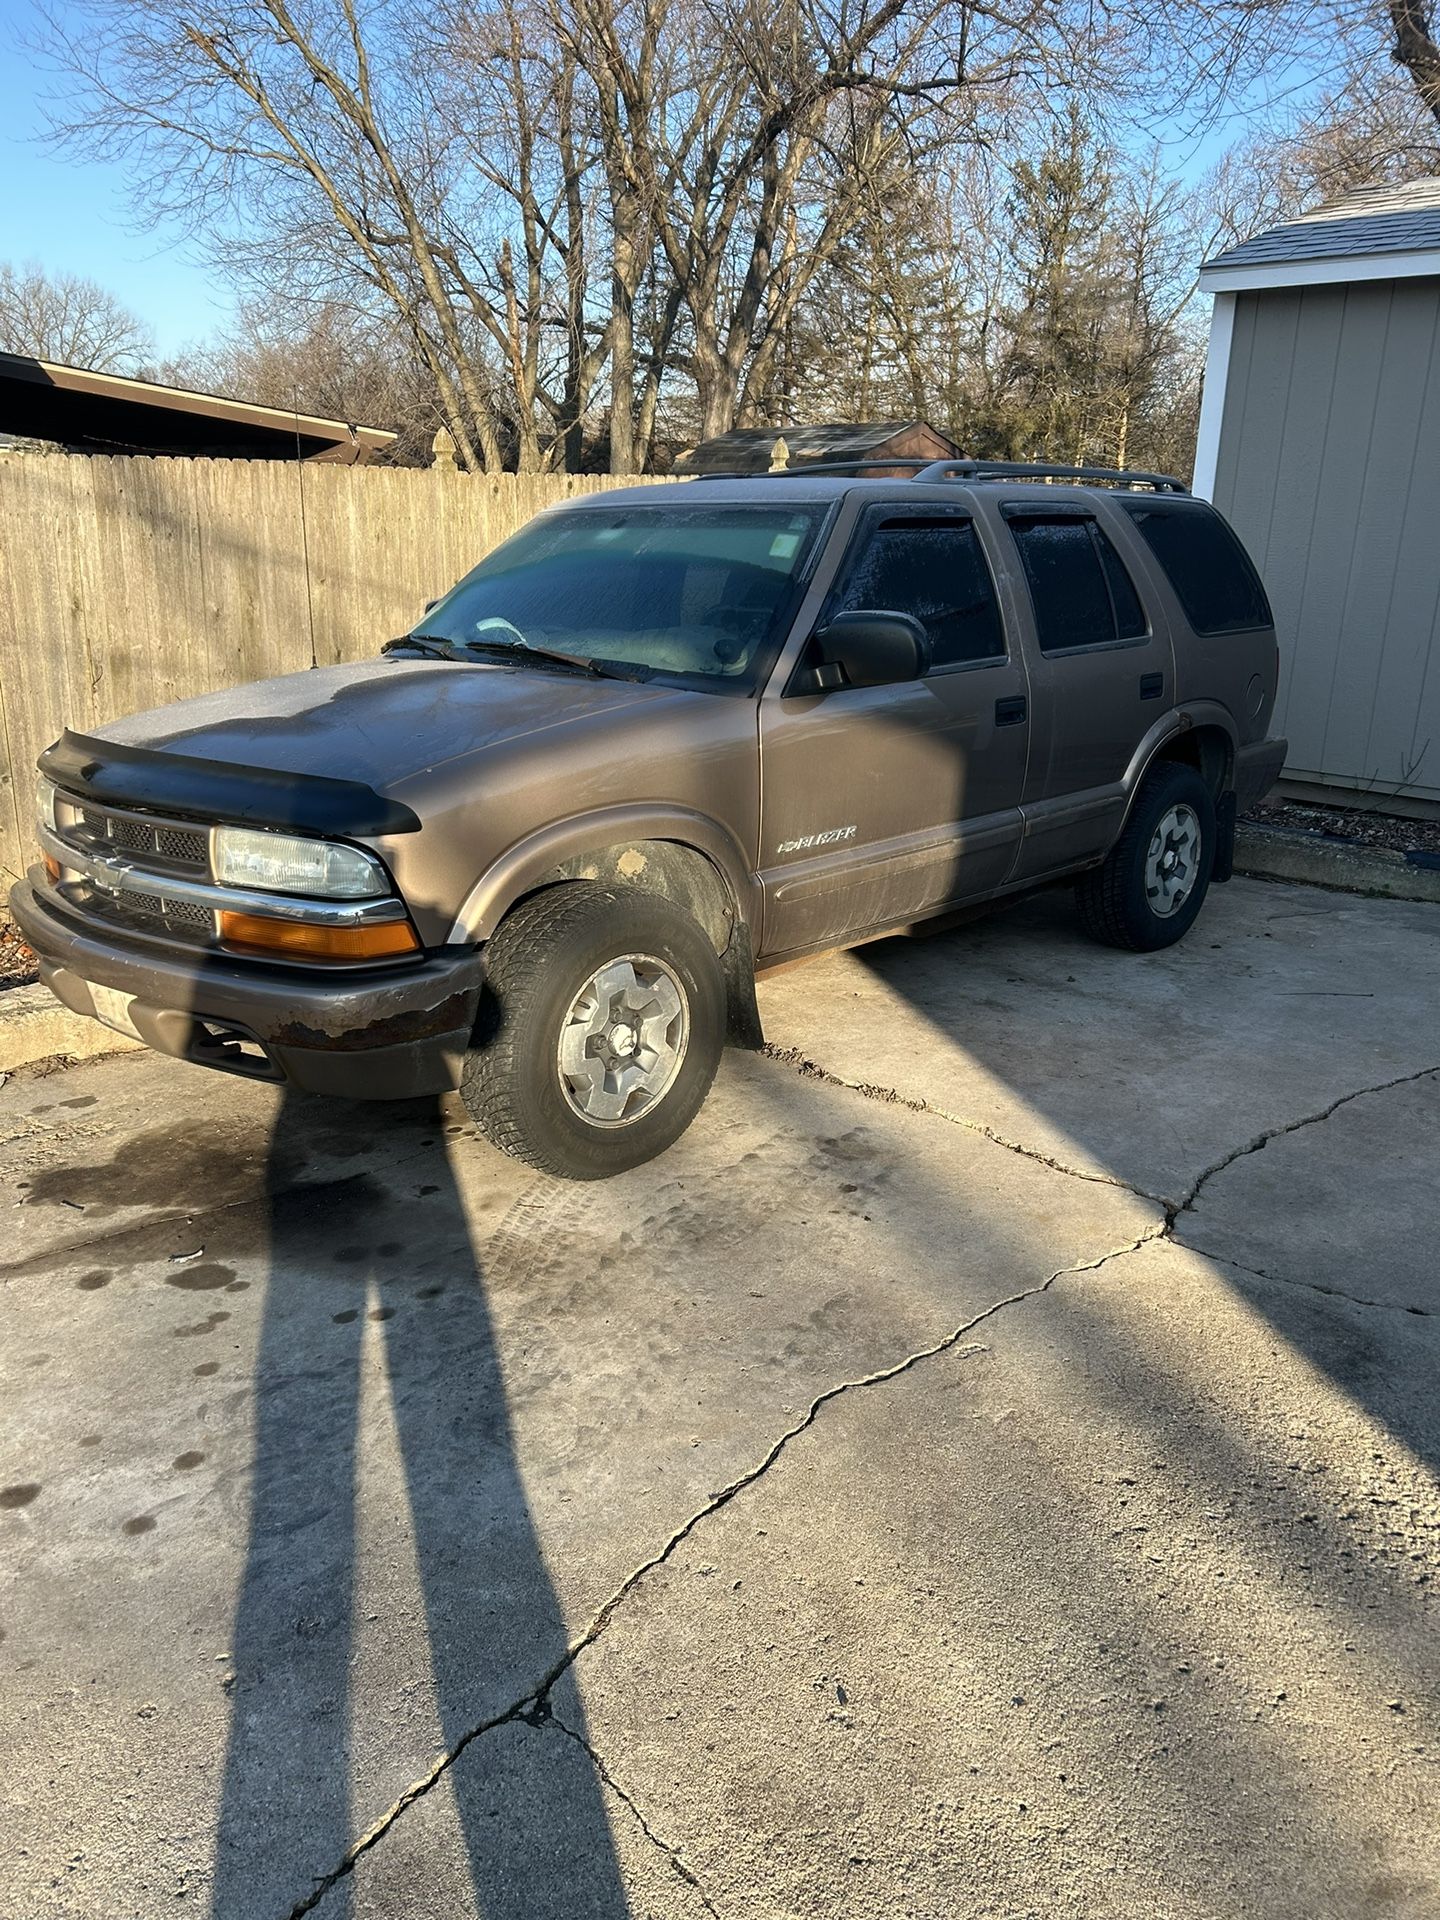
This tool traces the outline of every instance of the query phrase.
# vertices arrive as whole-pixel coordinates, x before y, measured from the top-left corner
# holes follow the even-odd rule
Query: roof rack
[[[1141,486],[1159,492],[1187,494],[1190,489],[1177,477],[1148,471],[1090,466],[962,459],[932,461],[910,477],[917,482],[925,483],[945,480],[1006,479],[1034,479],[1107,483],[1127,487]]]
[[[1055,464],[993,461],[960,458],[936,460],[928,458],[894,457],[876,460],[820,462],[805,461],[797,466],[762,472],[728,471],[691,475],[694,480],[770,479],[778,480],[861,474],[870,471],[892,472],[897,468],[916,468],[908,477],[912,482],[925,484],[946,481],[1007,480],[1079,481],[1185,495],[1191,490],[1176,476],[1140,470]]]
[[[949,462],[937,463],[931,455],[917,457],[894,457],[874,460],[828,461],[801,460],[797,465],[760,471],[737,469],[699,473],[686,477],[697,480],[776,479],[808,478],[812,475],[840,475],[876,470],[890,472],[899,467],[923,468],[938,464],[953,464]]]

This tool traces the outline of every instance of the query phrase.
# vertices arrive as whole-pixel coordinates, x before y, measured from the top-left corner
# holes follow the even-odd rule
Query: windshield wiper
[[[477,640],[466,644],[475,651],[497,653],[514,658],[534,657],[594,676],[634,680],[647,680],[654,670],[642,664],[580,655],[529,641],[497,641]]]
[[[644,664],[576,654],[530,641],[505,641],[477,639],[456,644],[464,647],[467,655],[482,654],[497,655],[514,660],[536,659],[594,676],[644,682],[652,676],[653,669]]]
[[[464,663],[475,663],[473,654],[451,642],[434,637],[411,634],[390,640],[383,645],[381,651],[382,655],[395,655],[408,653]]]
[[[638,682],[650,680],[654,670],[647,665],[580,655],[526,641],[491,641],[480,639],[468,642],[456,642],[436,636],[415,633],[387,642],[381,650],[386,654],[408,651],[463,663],[477,663],[477,656],[498,656],[513,660],[536,659],[588,675]]]

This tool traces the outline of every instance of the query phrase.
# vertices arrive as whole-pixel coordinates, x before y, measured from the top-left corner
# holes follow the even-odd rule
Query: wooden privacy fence
[[[415,470],[239,461],[25,454],[0,458],[0,863],[12,874],[34,856],[32,818],[35,758],[66,724],[82,732],[123,715],[243,681],[371,656],[482,556],[549,503],[636,482],[603,476],[470,476],[438,468]]]

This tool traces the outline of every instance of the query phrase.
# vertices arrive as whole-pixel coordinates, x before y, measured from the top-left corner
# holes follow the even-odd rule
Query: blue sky
[[[39,140],[45,124],[40,101],[53,84],[16,42],[35,18],[29,0],[12,1],[0,39],[0,258],[17,264],[35,262],[51,272],[77,272],[93,278],[137,313],[151,328],[162,356],[217,329],[231,309],[230,298],[203,267],[187,257],[180,236],[172,231],[137,232],[129,219],[124,180],[116,167],[77,164],[52,154]]]
[[[43,99],[55,83],[19,43],[36,19],[33,0],[11,0],[0,29],[0,258],[18,264],[33,262],[52,272],[76,272],[96,280],[138,314],[151,330],[162,358],[217,331],[234,308],[231,296],[190,253],[178,229],[138,230],[130,217],[124,176],[118,167],[64,160],[44,145]],[[1177,173],[1193,178],[1219,158],[1227,143],[1242,130],[1245,115],[1239,111],[1201,135],[1167,140],[1167,156]]]

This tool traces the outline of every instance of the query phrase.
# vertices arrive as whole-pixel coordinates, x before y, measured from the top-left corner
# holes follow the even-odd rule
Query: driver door
[[[1024,658],[1008,647],[981,532],[965,508],[891,501],[866,509],[818,625],[842,611],[882,611],[912,615],[926,628],[931,662],[922,677],[902,684],[793,693],[772,683],[760,705],[762,783],[760,873],[764,894],[763,954],[766,958],[849,941],[900,925],[1003,886],[1018,855],[1029,736],[1029,692]]]

